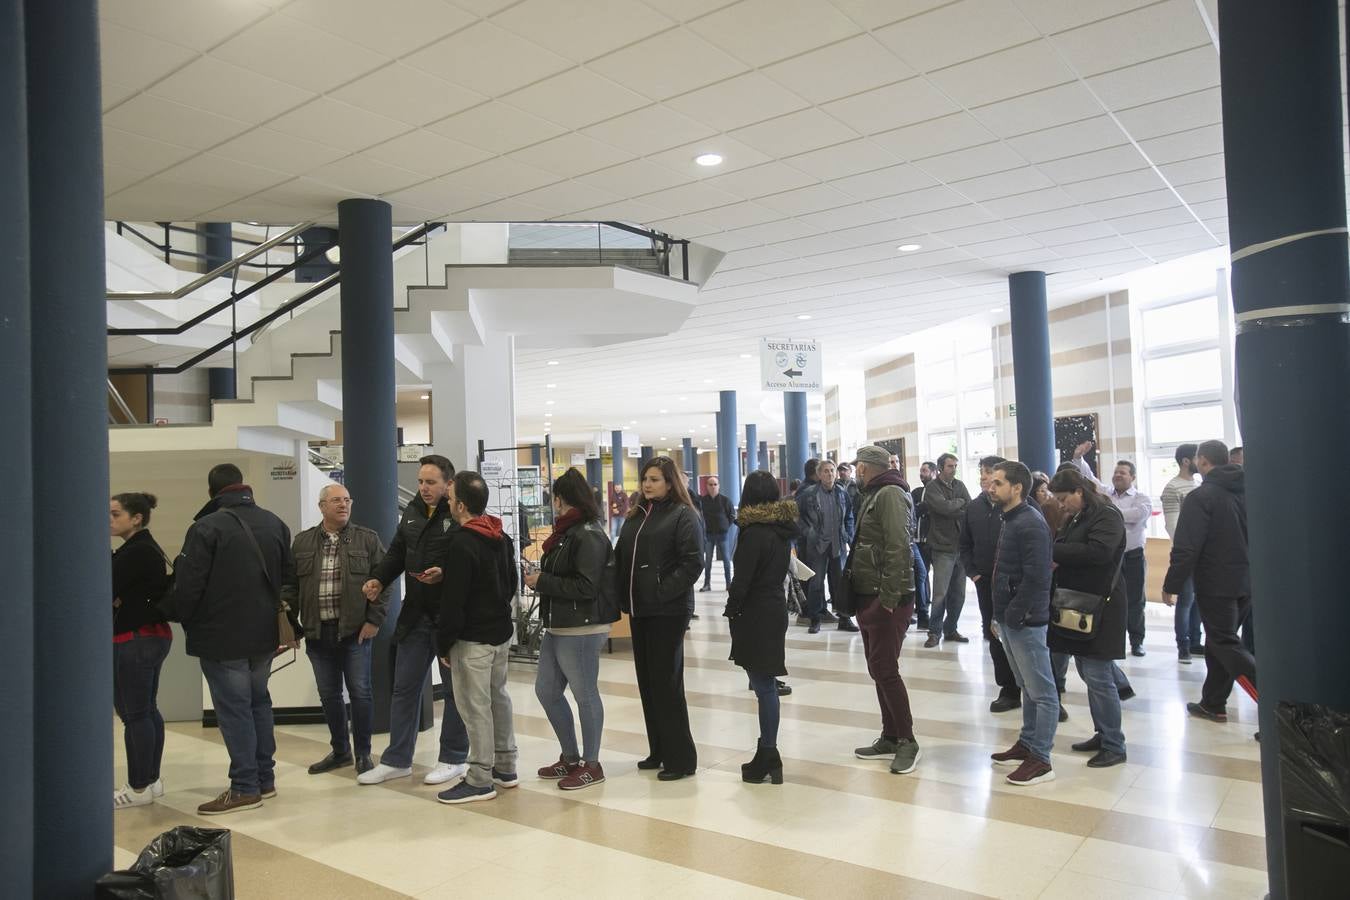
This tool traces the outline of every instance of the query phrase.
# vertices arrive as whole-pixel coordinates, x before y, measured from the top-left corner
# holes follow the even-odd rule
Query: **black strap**
[[[242,518],[231,508],[222,510],[237,521],[245,533],[257,557],[269,587],[275,590],[275,586],[266,564],[265,558],[252,530]]]

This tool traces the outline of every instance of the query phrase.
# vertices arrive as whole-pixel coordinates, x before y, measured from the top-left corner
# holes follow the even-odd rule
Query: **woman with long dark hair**
[[[650,748],[649,756],[637,764],[640,769],[661,769],[658,779],[671,782],[695,774],[697,755],[690,729],[683,683],[683,639],[694,610],[694,587],[703,572],[701,523],[685,485],[684,477],[670,457],[658,456],[643,463],[641,470],[641,502],[629,510],[615,550],[620,603],[630,615],[636,674]]]
[[[123,723],[128,772],[128,783],[113,794],[114,810],[146,805],[165,792],[159,775],[165,740],[164,721],[156,705],[160,672],[172,643],[172,632],[157,604],[168,586],[167,558],[148,530],[152,510],[158,505],[154,495],[138,492],[115,494],[110,501],[110,533],[124,542],[112,555],[113,652],[114,666],[113,679],[115,710]]]
[[[539,571],[525,575],[525,584],[538,592],[543,628],[535,692],[562,746],[559,761],[539,769],[538,777],[557,781],[561,790],[578,790],[606,780],[598,758],[605,712],[598,687],[599,655],[608,639],[611,623],[619,618],[611,588],[605,591],[605,576],[612,576],[613,551],[592,492],[584,476],[573,467],[554,482],[552,495],[555,517],[553,532],[544,542]],[[572,709],[563,693],[569,685],[575,699],[582,732],[582,745],[578,745]]]
[[[777,481],[766,471],[756,471],[747,476],[742,493],[737,521],[740,531],[735,553],[733,576],[724,615],[728,618],[732,641],[730,659],[746,670],[752,688],[757,695],[760,734],[754,759],[742,766],[742,777],[745,782],[762,783],[767,776],[775,784],[782,784],[782,761],[776,744],[780,713],[777,677],[785,675],[785,641],[787,629],[787,608],[784,584],[790,560],[790,544],[795,535],[799,509],[794,501],[781,501]]]

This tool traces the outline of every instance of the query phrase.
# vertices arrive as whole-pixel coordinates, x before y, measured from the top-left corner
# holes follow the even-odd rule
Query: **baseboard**
[[[322,707],[316,706],[309,707],[273,707],[273,713],[274,725],[326,724],[326,720]],[[215,710],[203,710],[201,721],[203,727],[214,728],[218,727],[218,722]]]

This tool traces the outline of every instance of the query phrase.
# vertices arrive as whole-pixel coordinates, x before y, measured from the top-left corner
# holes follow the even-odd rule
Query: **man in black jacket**
[[[436,656],[435,640],[445,556],[457,525],[449,512],[445,494],[455,468],[445,456],[431,455],[419,459],[418,495],[407,507],[391,546],[362,589],[371,602],[402,573],[405,577],[405,596],[394,634],[396,648],[390,716],[390,742],[378,766],[357,776],[359,784],[377,784],[390,779],[410,776],[422,706],[422,693],[428,670]],[[445,694],[438,763],[424,778],[424,784],[441,784],[462,778],[467,770],[469,737],[453,699],[450,669],[441,665],[440,672]]]
[[[1189,714],[1216,722],[1227,722],[1226,704],[1236,679],[1256,700],[1256,664],[1254,656],[1243,645],[1236,632],[1251,608],[1244,470],[1230,463],[1227,447],[1221,441],[1207,441],[1199,445],[1195,462],[1204,482],[1186,497],[1177,522],[1169,564],[1163,587],[1163,601],[1170,606],[1188,578],[1193,578],[1196,597],[1206,635],[1206,676],[1199,703],[1187,704]]]
[[[963,567],[975,584],[982,621],[984,640],[988,642],[999,696],[990,704],[991,713],[999,713],[1021,707],[1021,695],[1001,641],[994,635],[991,626],[993,613],[992,582],[995,554],[1002,525],[1002,511],[994,502],[989,493],[994,467],[1005,460],[1001,456],[988,456],[979,461],[981,492],[965,507],[963,525],[960,531],[960,556]],[[1034,503],[1029,497],[1026,502]]]
[[[929,625],[932,590],[929,578],[932,568],[932,557],[928,542],[929,519],[924,501],[927,486],[936,475],[936,462],[924,461],[919,468],[920,486],[913,488],[911,492],[915,512],[914,545],[918,552],[919,560],[916,564],[916,577],[922,568],[922,577],[916,579],[916,604],[917,626],[920,631],[927,631]]]
[[[187,654],[198,657],[224,742],[230,756],[230,787],[213,800],[198,807],[199,815],[216,815],[260,807],[263,800],[276,796],[272,705],[267,686],[273,658],[281,651],[278,623],[281,585],[295,576],[289,529],[277,516],[258,506],[238,467],[227,463],[215,466],[208,475],[209,503],[195,516],[174,566],[173,613],[185,630]],[[292,627],[299,628],[292,612]]]
[[[448,495],[449,509],[459,527],[454,531],[446,556],[446,567],[455,574],[443,583],[436,649],[442,662],[454,672],[454,704],[464,716],[470,739],[469,769],[463,781],[438,794],[438,801],[453,805],[496,798],[495,785],[507,788],[518,786],[511,699],[506,687],[510,647],[513,632],[511,606],[517,587],[514,547],[499,518],[485,514],[489,489],[478,472],[459,472],[451,483]]]
[[[698,508],[704,522],[704,582],[699,592],[711,591],[711,573],[715,552],[721,555],[726,583],[729,588],[732,575],[730,555],[727,544],[727,537],[735,517],[735,510],[727,496],[720,494],[720,480],[716,477],[709,477],[706,482],[706,493],[698,497]]]

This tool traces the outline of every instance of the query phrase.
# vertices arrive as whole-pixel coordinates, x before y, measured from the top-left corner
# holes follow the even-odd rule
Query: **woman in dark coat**
[[[640,769],[661,768],[658,779],[669,782],[693,775],[698,761],[690,729],[683,683],[683,640],[694,609],[694,587],[703,574],[703,536],[701,520],[690,499],[683,475],[670,458],[659,456],[644,462],[641,471],[642,502],[630,509],[615,550],[621,604],[630,615],[637,681],[649,740],[650,756],[638,763]]]
[[[777,482],[767,471],[752,472],[745,481],[737,523],[740,528],[726,610],[732,639],[730,659],[745,669],[758,701],[760,734],[754,759],[741,767],[745,782],[761,783],[768,776],[774,784],[782,784],[782,760],[776,746],[780,710],[776,676],[786,675],[785,642],[787,627],[787,609],[784,585],[790,558],[790,543],[796,532],[798,509],[794,502],[780,500]]]
[[[1124,659],[1127,616],[1127,597],[1120,567],[1126,540],[1123,518],[1112,502],[1097,491],[1094,484],[1075,471],[1065,470],[1057,473],[1048,486],[1065,515],[1053,547],[1054,588],[1079,591],[1105,598],[1100,621],[1092,637],[1084,638],[1052,625],[1049,631],[1049,646],[1055,657],[1057,671],[1062,673],[1067,666],[1067,656],[1073,656],[1088,690],[1089,704],[1096,734],[1088,740],[1072,745],[1077,752],[1095,752],[1086,765],[1099,769],[1126,762],[1125,738],[1121,725],[1121,709],[1116,660]]]

